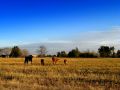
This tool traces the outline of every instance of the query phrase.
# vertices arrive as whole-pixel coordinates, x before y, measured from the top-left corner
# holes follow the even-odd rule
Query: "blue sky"
[[[0,47],[16,45],[18,45],[45,42],[60,42],[75,41],[79,42],[79,40],[75,40],[79,37],[81,42],[84,36],[82,35],[87,34],[85,37],[89,37],[89,32],[92,36],[97,33],[90,33],[93,32],[108,32],[112,30],[117,27],[119,30],[120,22],[120,1],[118,0],[0,0]],[[97,36],[93,37],[97,39]],[[108,34],[110,33],[105,33]],[[87,39],[83,40],[84,41]]]

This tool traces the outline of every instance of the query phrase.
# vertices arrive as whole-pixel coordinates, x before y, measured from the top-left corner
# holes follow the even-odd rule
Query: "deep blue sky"
[[[40,43],[38,42],[53,40],[53,41],[62,40],[66,39],[66,38],[74,36],[76,34],[85,32],[96,31],[102,31],[109,30],[113,27],[116,26],[120,26],[120,0],[0,0],[0,45],[1,47],[6,46],[17,44],[36,43]]]

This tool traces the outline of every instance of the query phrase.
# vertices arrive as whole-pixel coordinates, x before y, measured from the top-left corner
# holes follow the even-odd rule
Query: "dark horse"
[[[41,65],[45,65],[44,60],[45,59],[41,59]]]
[[[32,60],[33,56],[31,55],[27,55],[29,56],[25,56],[25,60],[24,63],[27,64],[28,64],[29,60],[30,61],[32,65]]]

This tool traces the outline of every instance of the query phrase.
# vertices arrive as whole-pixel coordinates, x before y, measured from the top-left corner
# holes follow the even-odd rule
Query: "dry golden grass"
[[[64,58],[60,58],[60,59],[57,64],[58,65],[53,65],[52,62],[51,58],[44,58],[45,60],[45,66],[41,66],[40,63],[40,58],[34,58],[33,60],[33,64],[24,65],[24,59],[22,58],[0,58],[0,90],[120,90],[120,59],[114,58],[116,59],[110,58],[97,58],[99,59],[93,58],[95,59],[89,58],[67,58],[68,61],[66,66],[63,62]]]

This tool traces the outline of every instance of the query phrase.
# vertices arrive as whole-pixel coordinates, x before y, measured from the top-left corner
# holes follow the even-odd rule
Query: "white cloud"
[[[39,43],[28,45],[26,45],[26,49],[27,48],[33,52],[35,52],[36,49],[41,45],[45,45],[48,49],[49,53],[52,54],[56,53],[58,51],[64,50],[68,51],[76,47],[77,47],[82,51],[89,50],[87,49],[97,51],[98,48],[102,45],[104,45],[115,46],[117,49],[120,48],[119,44],[120,42],[120,28],[114,28],[114,29],[107,31],[97,31],[85,32],[75,36],[72,36],[66,39],[66,38],[63,40],[59,40],[55,41],[53,40],[49,41],[49,40]]]
[[[114,27],[110,30],[104,31],[95,31],[83,32],[79,34],[77,34],[67,38],[64,38],[56,40],[57,39],[53,40],[48,40],[48,39],[38,43],[30,44],[22,45],[19,47],[24,48],[25,48],[29,50],[31,53],[35,53],[39,46],[41,45],[45,45],[47,47],[49,55],[50,54],[54,54],[58,51],[64,50],[68,51],[76,47],[77,47],[81,50],[79,51],[91,50],[97,51],[98,48],[102,45],[116,46],[115,47],[116,49],[120,49],[120,27],[116,26],[118,27]]]

